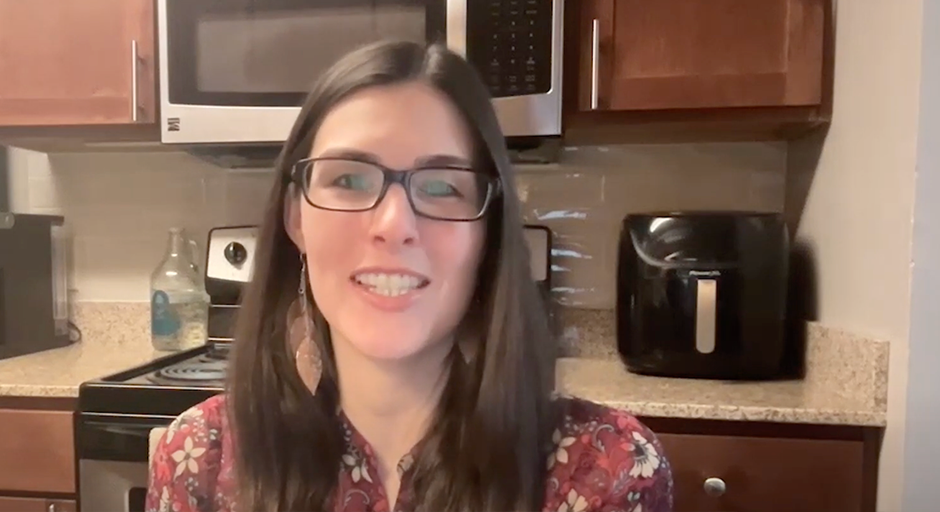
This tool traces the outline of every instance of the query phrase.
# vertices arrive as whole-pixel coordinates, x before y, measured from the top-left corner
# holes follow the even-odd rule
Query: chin
[[[395,328],[384,323],[377,321],[378,328],[362,325],[357,325],[346,331],[349,335],[344,336],[356,351],[372,359],[393,361],[407,359],[426,350],[433,344],[429,333],[424,329],[407,329]]]

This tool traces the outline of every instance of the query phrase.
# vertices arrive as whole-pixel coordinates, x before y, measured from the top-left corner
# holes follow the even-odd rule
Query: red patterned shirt
[[[576,399],[560,399],[564,411],[563,420],[553,434],[555,449],[548,459],[549,477],[543,511],[550,512],[672,512],[672,474],[659,442],[651,431],[628,413]],[[173,422],[156,446],[152,459],[146,512],[232,512],[235,487],[232,469],[234,447],[228,428],[223,395],[218,395],[190,409]],[[384,488],[377,478],[376,460],[369,445],[343,416],[347,447],[335,496],[343,496],[330,508],[338,512],[391,512]],[[415,508],[410,490],[412,458],[407,454],[398,465],[402,488],[394,506],[394,512],[405,512]]]

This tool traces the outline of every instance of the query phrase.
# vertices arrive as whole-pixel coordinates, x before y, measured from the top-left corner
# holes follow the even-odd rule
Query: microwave
[[[562,117],[562,54],[563,0],[275,0],[157,0],[161,123],[161,142],[168,144],[271,144],[285,141],[315,80],[342,55],[357,47],[380,39],[403,39],[421,42],[442,41],[473,64],[488,87],[501,127],[508,138],[540,138],[561,136]]]

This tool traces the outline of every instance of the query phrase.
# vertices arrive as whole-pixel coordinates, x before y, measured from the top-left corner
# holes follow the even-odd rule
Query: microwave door
[[[166,143],[279,143],[285,140],[314,81],[341,56],[362,45],[382,39],[403,39],[421,42],[445,40],[448,29],[448,9],[456,9],[467,3],[442,0],[157,0],[162,141]]]

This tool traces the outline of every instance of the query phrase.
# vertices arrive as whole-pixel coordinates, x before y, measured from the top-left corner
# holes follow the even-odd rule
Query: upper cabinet
[[[154,123],[156,118],[155,53],[153,0],[0,0],[0,127],[124,126]]]
[[[692,140],[762,140],[795,138],[829,122],[832,101],[833,31],[832,0],[566,0],[564,18],[564,128],[566,144]],[[0,0],[0,140],[17,145],[25,139],[143,140],[159,141],[154,0]]]
[[[828,122],[830,95],[826,81],[831,79],[829,0],[585,0],[567,3],[566,23],[567,61],[566,123],[571,130],[634,127],[649,133],[666,126],[664,133],[682,131],[720,137],[738,129],[751,132],[737,138],[785,138],[788,134]]]

